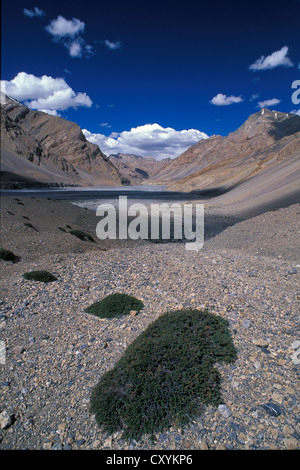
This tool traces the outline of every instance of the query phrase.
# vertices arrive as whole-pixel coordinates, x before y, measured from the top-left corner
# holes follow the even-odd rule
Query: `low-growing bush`
[[[153,439],[155,433],[164,431],[172,426],[183,428],[198,416],[205,406],[209,404],[216,406],[222,403],[220,374],[214,366],[216,362],[233,362],[236,357],[236,351],[232,341],[227,321],[206,311],[194,310],[180,310],[168,312],[157,319],[132,343],[128,346],[124,354],[114,367],[105,373],[92,391],[89,411],[94,414],[98,424],[105,432],[112,434],[118,431],[123,431],[122,438],[139,440],[145,433]]]
[[[9,250],[5,249],[1,247],[0,248],[0,257],[1,259],[6,261],[10,261],[14,263],[18,262],[20,259],[20,257],[16,256],[14,253]]]
[[[46,283],[48,282],[52,282],[58,279],[51,273],[45,270],[40,270],[38,271],[33,271],[27,272],[23,274],[23,278],[27,280],[32,280]]]
[[[144,306],[142,301],[126,294],[122,293],[115,293],[110,295],[109,295],[100,301],[94,303],[90,306],[85,309],[86,312],[91,313],[99,317],[104,318],[112,318],[118,316],[129,314],[131,310],[140,311]]]
[[[89,234],[83,231],[79,230],[70,230],[69,233],[84,241],[90,241],[94,242],[94,241],[93,237]]]

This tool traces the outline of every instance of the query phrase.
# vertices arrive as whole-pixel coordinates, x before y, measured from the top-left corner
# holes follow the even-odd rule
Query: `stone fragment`
[[[272,395],[272,399],[278,403],[281,404],[283,400],[283,399],[282,395],[277,392],[273,392]]]
[[[221,415],[225,418],[229,418],[227,417],[231,416],[231,412],[228,406],[224,404],[222,404],[218,406],[218,410]]]
[[[292,438],[284,439],[284,442],[286,449],[291,450],[296,450],[298,447],[298,442],[296,438],[290,437]]]
[[[135,316],[139,313],[137,311],[133,310],[130,311],[130,316]]]
[[[296,365],[300,364],[300,342],[299,340],[292,342],[291,348],[296,351],[291,355],[291,357],[292,363]]]
[[[24,348],[22,346],[18,345],[14,347],[13,350],[14,354],[19,355],[23,353],[24,352]]]
[[[207,441],[202,440],[204,441],[201,441],[200,445],[200,449],[203,450],[208,450],[208,446],[206,442]]]
[[[275,417],[279,416],[282,412],[280,407],[277,404],[269,402],[270,403],[268,403],[261,405],[263,409],[265,409],[270,415]]]
[[[267,340],[262,339],[258,338],[259,339],[254,339],[253,342],[256,346],[261,347],[268,347],[269,344]]]
[[[0,429],[7,429],[12,423],[12,419],[10,415],[8,413],[6,409],[0,413]]]

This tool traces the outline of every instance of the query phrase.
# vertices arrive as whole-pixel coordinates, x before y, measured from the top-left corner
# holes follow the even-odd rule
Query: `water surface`
[[[173,191],[168,191],[165,186],[149,185],[144,185],[140,186],[101,187],[75,188],[54,188],[7,190],[1,190],[1,196],[28,197],[57,199],[66,201],[82,207],[86,207],[95,211],[98,205],[104,203],[109,203],[117,207],[119,202],[119,196],[127,196],[128,204],[139,202],[146,205],[154,203],[163,203],[186,202],[195,200],[199,200],[199,194],[195,194],[187,192]]]

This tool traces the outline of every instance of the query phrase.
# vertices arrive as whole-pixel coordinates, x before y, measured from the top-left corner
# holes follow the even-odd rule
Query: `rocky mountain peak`
[[[294,114],[281,112],[273,110],[272,111],[266,108],[264,108],[259,111],[249,116],[249,117],[244,123],[236,132],[242,132],[250,134],[248,135],[267,133],[274,138],[277,139],[293,134],[300,131],[300,117]]]
[[[198,190],[219,187],[229,188],[242,182],[265,170],[276,166],[284,162],[299,160],[300,150],[300,117],[294,114],[274,111],[264,108],[249,116],[247,120],[235,131],[224,137],[218,136],[213,136],[194,145],[166,166],[151,179],[153,183],[167,185],[168,189],[177,190]]]

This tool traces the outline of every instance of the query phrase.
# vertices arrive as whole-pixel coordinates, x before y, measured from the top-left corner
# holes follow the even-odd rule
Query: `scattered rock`
[[[209,448],[207,442],[204,440],[202,440],[200,444],[200,449],[203,450],[208,450]]]
[[[13,348],[13,353],[16,355],[21,355],[25,350],[22,346],[18,345]]]
[[[249,328],[251,326],[251,322],[248,320],[244,320],[243,323],[243,328]]]
[[[133,310],[130,311],[130,316],[135,316],[139,313],[137,311]]]
[[[1,339],[7,346],[7,362],[0,366],[0,411],[5,410],[13,421],[16,411],[17,423],[1,430],[0,449],[104,449],[200,449],[280,449],[297,448],[297,368],[300,345],[296,335],[296,325],[299,315],[297,276],[286,273],[295,261],[296,223],[299,204],[287,218],[278,217],[276,243],[288,235],[283,229],[289,224],[289,237],[295,237],[295,244],[289,241],[273,246],[274,239],[266,234],[274,224],[266,215],[259,239],[250,229],[258,223],[249,220],[231,227],[210,240],[196,255],[186,250],[183,244],[151,244],[151,256],[147,244],[100,251],[93,248],[93,253],[72,251],[63,243],[60,254],[46,252],[51,243],[40,244],[43,233],[42,220],[37,221],[31,213],[25,214],[42,229],[35,244],[34,238],[19,244],[22,263],[14,265],[2,265],[0,311]],[[206,309],[228,320],[238,356],[234,364],[215,364],[222,377],[222,403],[230,410],[223,415],[218,408],[206,406],[188,427],[165,429],[154,444],[147,435],[138,442],[124,442],[120,434],[108,435],[99,428],[94,417],[89,414],[88,405],[91,391],[101,376],[115,365],[129,344],[160,315],[180,307]],[[145,305],[142,315],[130,315],[115,319],[101,319],[84,313],[84,308],[101,296],[121,291],[140,297]],[[55,287],[48,285],[30,285],[22,280],[23,271],[46,268],[60,277]],[[241,246],[224,249],[232,240]],[[251,232],[248,245],[242,237]],[[16,213],[15,220],[22,215],[12,206]],[[259,251],[262,242],[265,255]],[[59,206],[58,200],[51,204]],[[214,258],[218,263],[209,263]],[[11,243],[9,248],[17,248]]]
[[[218,410],[221,415],[225,418],[229,418],[227,417],[231,416],[231,412],[228,406],[224,404],[222,404],[218,406]]]
[[[281,415],[282,411],[280,407],[277,404],[269,402],[270,403],[268,403],[261,405],[263,409],[264,409],[272,416],[276,417],[280,415]]]
[[[6,429],[11,426],[12,422],[12,418],[11,417],[8,413],[6,409],[4,409],[0,414],[0,429]]]
[[[292,353],[291,358],[292,363],[296,365],[300,364],[300,342],[299,340],[292,342],[291,348],[295,350],[295,351],[296,352]]]
[[[263,348],[264,348],[268,347],[269,343],[267,340],[262,339],[258,338],[259,339],[254,338],[256,339],[253,339],[253,343],[257,346]]]

